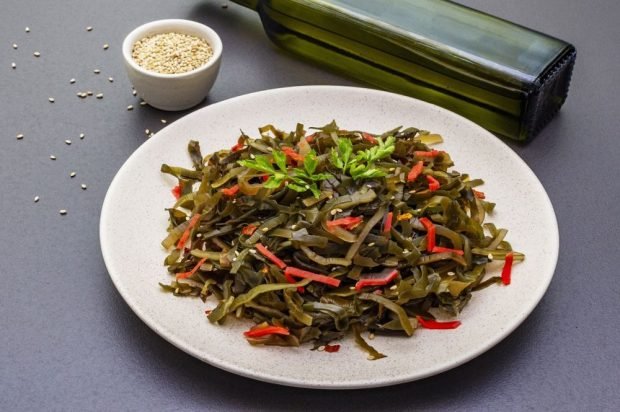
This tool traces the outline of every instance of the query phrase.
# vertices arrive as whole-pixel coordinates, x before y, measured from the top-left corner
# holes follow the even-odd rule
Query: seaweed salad
[[[177,200],[167,211],[169,215],[168,235],[161,244],[169,253],[164,262],[174,279],[161,287],[177,296],[216,297],[218,305],[206,313],[210,322],[222,325],[229,317],[250,319],[255,325],[243,334],[250,344],[297,346],[310,341],[313,349],[337,352],[337,341],[350,332],[371,361],[385,357],[363,338],[379,334],[412,336],[416,328],[451,329],[460,326],[459,320],[438,321],[432,312],[439,310],[456,317],[475,292],[495,283],[510,284],[512,262],[523,260],[525,255],[514,251],[505,239],[507,231],[484,221],[495,206],[477,189],[484,181],[450,169],[454,165],[448,153],[428,147],[442,141],[442,136],[414,128],[396,128],[380,134],[340,129],[334,122],[308,131],[299,123],[295,131],[284,132],[269,124],[260,128],[258,139],[242,133],[233,147],[203,156],[197,140],[187,144],[193,168],[162,165],[161,171],[179,179],[172,191]],[[485,277],[485,269],[492,260],[504,261],[501,276]]]

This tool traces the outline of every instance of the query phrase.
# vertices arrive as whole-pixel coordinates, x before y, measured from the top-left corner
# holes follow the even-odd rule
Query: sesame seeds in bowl
[[[173,111],[187,109],[196,105],[204,99],[213,85],[219,71],[222,49],[221,39],[213,30],[206,26],[196,22],[178,19],[154,21],[141,26],[132,31],[124,40],[122,50],[128,76],[139,96],[150,105],[159,109]]]

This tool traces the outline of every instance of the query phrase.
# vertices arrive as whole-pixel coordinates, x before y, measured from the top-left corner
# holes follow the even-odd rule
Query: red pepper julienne
[[[197,263],[191,271],[187,272],[178,273],[176,276],[177,279],[184,279],[192,276],[200,267],[207,259],[208,258],[203,258]]]
[[[363,139],[367,141],[368,143],[373,144],[377,144],[377,141],[375,137],[368,133],[364,132],[362,134]]]
[[[326,284],[330,286],[337,287],[340,285],[340,280],[329,276],[318,274],[312,272],[289,266],[287,266],[284,273],[294,277],[309,279],[313,281]]]
[[[285,269],[287,266],[285,262],[284,262],[271,252],[265,246],[260,243],[257,243],[255,247],[261,254],[281,269]]]
[[[464,251],[462,250],[457,249],[449,248],[438,246],[434,246],[431,252],[433,253],[437,253],[448,252],[454,253],[458,255],[464,255]]]
[[[390,233],[392,226],[393,216],[393,212],[388,212],[385,218],[385,220],[382,232],[384,235],[388,235]]]
[[[424,318],[420,316],[416,316],[416,318],[421,327],[428,329],[435,329],[440,330],[451,329],[455,329],[461,325],[461,321],[453,321],[441,322],[434,320]]]
[[[407,182],[410,182],[415,181],[418,176],[422,173],[424,164],[423,161],[418,161],[411,169],[408,174],[407,177]]]
[[[435,191],[439,189],[440,188],[440,184],[439,181],[432,176],[430,175],[426,175],[426,178],[429,184],[428,187],[430,191]]]
[[[231,197],[236,195],[239,191],[239,186],[240,185],[236,184],[235,185],[229,188],[225,188],[221,189],[222,194],[226,195],[224,196],[229,196]]]
[[[514,254],[512,252],[508,252],[505,258],[505,262],[502,270],[501,277],[502,283],[505,285],[509,285],[511,282],[511,276],[512,266],[514,258]]]
[[[177,244],[177,249],[182,249],[189,238],[192,229],[196,224],[199,220],[201,216],[200,214],[195,214],[190,220],[188,226],[180,238]]]
[[[350,217],[346,217],[329,221],[327,221],[327,227],[332,228],[338,226],[342,227],[348,230],[352,230],[364,221],[362,217],[354,217],[348,216]]]
[[[369,278],[361,279],[356,283],[355,288],[358,291],[364,287],[373,286],[383,286],[388,284],[394,280],[400,273],[396,270],[392,270],[386,277],[382,278]]]
[[[420,223],[426,228],[427,232],[427,252],[432,253],[435,246],[436,238],[436,234],[435,232],[436,230],[434,225],[428,218],[424,217],[419,219]]]
[[[176,185],[171,191],[172,195],[178,200],[181,196],[181,189],[180,185]]]
[[[241,233],[244,235],[250,236],[254,233],[257,228],[257,226],[252,224],[249,224],[242,229]]]
[[[291,335],[288,329],[284,327],[276,326],[267,326],[265,327],[256,327],[244,332],[244,336],[251,338],[255,338],[273,334],[283,335],[286,336]]]

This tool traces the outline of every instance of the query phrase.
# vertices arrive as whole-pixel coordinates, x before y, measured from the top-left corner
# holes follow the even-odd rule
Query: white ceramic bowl
[[[139,26],[127,35],[123,42],[122,51],[128,76],[139,96],[152,106],[161,110],[176,111],[190,108],[200,103],[207,95],[214,83],[219,71],[222,52],[222,43],[220,38],[214,30],[202,24],[192,21],[180,19],[168,19],[155,21]],[[173,32],[196,36],[205,39],[210,45],[213,51],[213,55],[205,65],[191,71],[179,74],[163,74],[144,69],[136,63],[132,57],[132,47],[140,39],[157,34]]]

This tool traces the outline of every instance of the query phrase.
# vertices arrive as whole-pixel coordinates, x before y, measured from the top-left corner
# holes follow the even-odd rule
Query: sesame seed
[[[295,224],[294,224],[290,227],[292,231],[293,230],[296,230],[297,229],[297,225]]]
[[[56,156],[52,155],[50,155],[50,159],[52,160],[56,160]]]
[[[146,135],[150,134],[150,130],[149,129],[145,129],[145,134],[148,134]]]
[[[405,254],[409,253],[410,251],[407,249],[403,249],[402,253]]]
[[[108,80],[108,81],[112,83],[113,81],[114,83],[114,81],[113,77],[109,77]]]
[[[141,100],[140,105],[143,106],[147,105],[147,102],[146,101],[142,101]]]
[[[254,154],[250,154],[250,158],[253,159],[255,159],[256,156]]]
[[[49,97],[48,99],[50,103],[54,103],[55,101],[56,100],[52,97]]]
[[[89,32],[93,30],[93,27],[89,26],[87,28],[86,26],[86,31]]]
[[[168,122],[164,119],[162,119],[160,120],[162,124],[166,124]]]
[[[104,50],[106,50],[110,47],[109,46],[108,44],[104,44],[103,47]]]
[[[13,46],[12,44],[13,49],[17,49],[18,47],[18,45],[14,43]]]
[[[391,167],[387,170],[391,172],[395,171],[395,168],[394,167]]]
[[[129,111],[133,110],[133,105],[128,105],[127,108],[128,112]]]
[[[30,28],[29,27],[25,27],[25,32],[28,33],[30,32]]]
[[[237,250],[234,251],[234,252],[236,256],[239,256],[240,254],[241,253]]]
[[[98,93],[96,96],[97,99],[102,99],[103,97],[103,93]]]
[[[19,140],[23,139],[24,135],[20,133],[21,134],[17,134],[16,136],[17,140]]]
[[[72,78],[69,80],[70,84],[74,84],[76,81],[76,79],[74,78]]]
[[[265,227],[261,229],[263,232],[268,232],[269,230],[269,228]]]
[[[489,253],[488,256],[487,256],[490,261],[494,260],[493,259],[493,254],[491,253]]]
[[[355,287],[354,286],[350,286],[349,289],[351,290],[355,290]]]
[[[16,68],[16,64],[17,63],[13,62],[11,64],[12,69],[15,69]]]
[[[67,214],[67,210],[63,209],[62,209],[60,210],[59,211],[60,215],[65,215]]]
[[[255,254],[258,252],[254,249],[250,249],[249,252],[253,254]]]
[[[93,70],[94,74],[100,74],[101,71],[99,69],[95,69]]]
[[[157,34],[139,40],[134,44],[132,52],[132,57],[137,64],[145,69],[159,73],[168,74],[175,74],[189,72],[205,64],[213,56],[213,51],[211,47],[205,39],[192,35],[170,32]]]
[[[372,242],[368,244],[368,247],[372,247],[375,246],[375,242]]]
[[[86,190],[87,188],[86,184],[81,184],[81,188],[82,190]]]
[[[40,199],[39,196],[35,196],[33,200],[36,204]]]
[[[85,134],[84,133],[80,133],[79,136],[80,139],[84,139],[85,138]]]
[[[68,139],[64,141],[66,143],[64,144],[71,145],[72,141]]]
[[[337,214],[338,212],[337,213],[336,209],[334,209],[330,211],[330,214],[333,216]]]
[[[85,92],[78,92],[77,95],[78,97],[82,98],[82,99],[87,97],[87,93]]]
[[[41,53],[40,55],[40,52],[36,51],[32,54],[36,57],[40,57]]]
[[[70,175],[71,178],[74,178],[76,176],[76,172],[71,172]]]
[[[319,351],[323,351],[325,350],[325,346],[323,345],[320,346],[316,349]]]
[[[136,90],[132,90],[132,95],[135,96],[137,95],[137,91]]]
[[[396,290],[398,286],[397,285],[393,285],[388,289],[392,290]]]
[[[451,276],[455,276],[455,272],[451,271],[447,272],[447,275],[453,277]]]
[[[196,238],[201,238],[202,236],[201,232],[200,234],[199,232],[197,235],[196,233]]]
[[[90,91],[88,91],[85,93],[89,96],[92,96],[93,94],[93,92],[89,90]]]
[[[368,336],[369,341],[370,340],[373,340],[375,338],[375,334],[374,333],[370,333]]]

